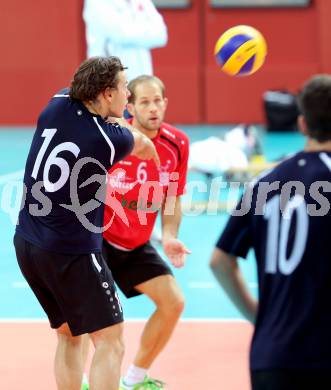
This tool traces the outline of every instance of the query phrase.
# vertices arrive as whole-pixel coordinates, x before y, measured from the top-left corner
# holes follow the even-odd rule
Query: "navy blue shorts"
[[[90,333],[124,321],[122,309],[117,293],[112,275],[101,254],[91,254],[69,255],[56,253],[44,250],[27,241],[20,236],[15,234],[14,241],[18,263],[25,278],[33,291],[48,317],[52,328],[59,328],[63,323],[67,323],[73,336]]]

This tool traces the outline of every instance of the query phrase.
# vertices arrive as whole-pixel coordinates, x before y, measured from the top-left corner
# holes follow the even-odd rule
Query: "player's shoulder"
[[[254,188],[258,187],[261,182],[271,182],[280,181],[285,178],[286,174],[291,173],[293,165],[298,158],[298,153],[283,157],[274,167],[264,170],[259,174],[250,182],[250,186]]]
[[[57,92],[51,97],[53,98],[69,98],[69,91],[70,91],[68,87],[64,87],[66,88],[63,88]]]
[[[277,165],[271,170],[270,174],[281,177],[289,173],[293,173],[298,167],[304,169],[309,166],[309,170],[320,171],[327,169],[329,172],[331,169],[331,153],[321,152],[315,152],[299,151],[299,152],[291,154],[283,158],[278,165]]]
[[[288,155],[283,157],[276,166],[269,170],[267,177],[268,176],[278,176],[291,169],[292,166],[295,165],[299,157],[300,153],[301,152],[297,153],[296,153]]]
[[[297,172],[299,176],[297,177],[302,177],[305,175],[299,173],[296,168],[300,167],[303,168],[308,165],[310,169],[314,163],[316,170],[318,165],[320,169],[322,167],[321,161],[315,159],[314,156],[311,156],[304,151],[299,152],[295,153],[285,156],[272,168],[264,171],[253,180],[252,184],[255,185],[261,182],[272,182],[279,181],[281,182],[289,178],[293,178],[293,175]]]
[[[69,89],[67,88],[63,88],[57,92],[53,93],[50,97],[48,102],[44,107],[39,116],[39,121],[46,120],[44,119],[48,119],[53,116],[54,116],[65,107],[68,105],[69,97]]]
[[[162,122],[162,124],[160,130],[160,137],[165,138],[169,141],[174,143],[181,148],[183,147],[187,147],[189,144],[189,139],[185,132],[181,130],[176,127],[165,122]]]
[[[47,106],[45,107],[51,110],[53,109],[57,109],[61,107],[68,106],[68,105],[71,101],[69,94],[69,88],[64,88],[54,93],[50,97],[50,99]]]

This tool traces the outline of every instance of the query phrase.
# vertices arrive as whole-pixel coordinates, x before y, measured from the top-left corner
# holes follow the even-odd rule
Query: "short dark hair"
[[[165,95],[165,86],[164,84],[158,77],[149,75],[141,75],[130,81],[128,85],[128,89],[130,93],[130,95],[128,99],[128,103],[134,103],[136,98],[136,87],[141,84],[146,82],[155,83],[159,86],[161,90],[162,96],[163,98]]]
[[[298,97],[298,102],[301,113],[304,117],[308,128],[309,136],[320,142],[331,140],[331,75],[322,74],[320,75],[316,75],[310,79],[304,84],[303,88]]]
[[[73,79],[71,82],[70,90],[69,94],[71,98],[83,101],[92,101],[96,99],[99,94],[107,88],[116,88],[118,81],[118,73],[126,69],[122,64],[119,58],[114,56],[108,57],[92,57],[84,61],[75,72]]]

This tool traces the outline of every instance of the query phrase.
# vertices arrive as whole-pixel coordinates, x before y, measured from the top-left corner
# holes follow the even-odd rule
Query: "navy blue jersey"
[[[133,136],[128,129],[106,123],[100,116],[90,113],[82,103],[68,97],[68,90],[65,90],[54,96],[39,117],[36,129],[26,163],[24,179],[25,189],[16,232],[28,241],[44,249],[56,252],[72,254],[92,253],[101,252],[106,174],[111,165],[119,161],[131,151],[133,146]]]
[[[331,369],[331,313],[329,309],[331,294],[331,253],[330,249],[331,215],[330,209],[331,193],[331,153],[323,152],[300,152],[282,163],[277,167],[259,179],[248,188],[229,221],[216,246],[235,256],[246,257],[249,249],[253,248],[257,262],[259,293],[259,307],[251,349],[250,360],[251,369],[296,368],[306,369],[321,368]]]

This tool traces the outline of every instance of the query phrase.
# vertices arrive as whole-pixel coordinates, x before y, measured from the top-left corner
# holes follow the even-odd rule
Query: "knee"
[[[165,309],[164,310],[167,314],[169,317],[169,314],[175,317],[176,317],[180,316],[184,309],[185,305],[185,300],[183,294],[179,290],[177,291],[171,295],[165,298],[161,304],[161,309]]]
[[[184,297],[182,293],[181,293],[177,295],[176,296],[174,300],[172,310],[179,315],[183,312],[185,305],[185,301]]]
[[[110,341],[104,340],[100,341],[95,344],[95,351],[101,352],[106,355],[117,361],[122,361],[125,352],[124,343],[122,339],[113,339]]]
[[[118,359],[122,360],[124,353],[125,349],[124,345],[122,327],[124,326],[122,324],[116,325],[96,332],[90,335],[93,342],[96,350],[99,349],[106,350],[114,356],[115,355]]]
[[[122,337],[120,337],[114,341],[112,345],[113,353],[121,360],[123,359],[125,350],[125,346],[124,341]]]

